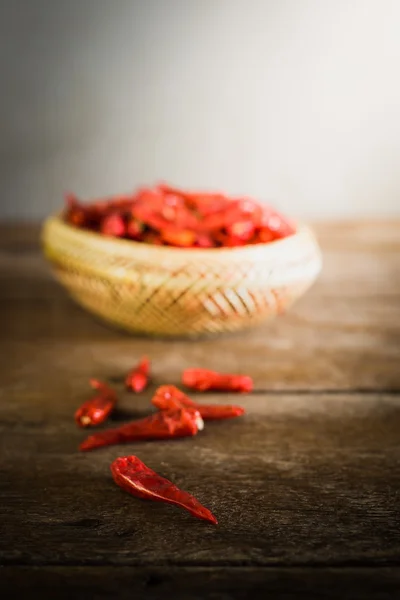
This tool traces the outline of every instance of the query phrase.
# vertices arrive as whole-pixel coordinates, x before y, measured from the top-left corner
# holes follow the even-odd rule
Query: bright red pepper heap
[[[75,196],[69,194],[66,198],[65,220],[72,225],[114,237],[124,238],[156,245],[174,246],[184,248],[202,248],[233,247],[253,244],[266,243],[292,235],[296,228],[286,219],[270,207],[247,198],[229,198],[220,193],[188,192],[165,185],[160,185],[150,189],[140,189],[129,196],[117,197],[82,205]]]

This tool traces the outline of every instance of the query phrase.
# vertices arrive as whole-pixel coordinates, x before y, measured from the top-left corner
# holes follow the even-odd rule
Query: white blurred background
[[[400,215],[400,0],[0,0],[1,135],[0,140],[0,218],[39,219],[60,206],[64,190],[71,190],[85,198],[126,191],[143,184],[166,180],[176,185],[224,190],[235,194],[244,193],[271,201],[290,214],[314,219]]]

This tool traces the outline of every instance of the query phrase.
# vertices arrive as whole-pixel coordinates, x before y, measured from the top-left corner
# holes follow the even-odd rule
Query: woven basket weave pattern
[[[195,335],[239,330],[282,312],[312,284],[321,269],[321,258],[318,246],[312,234],[307,228],[303,228],[295,235],[275,243],[231,249],[199,250],[192,249],[186,250],[154,246],[106,237],[69,226],[56,216],[46,221],[43,231],[44,252],[52,264],[56,276],[77,302],[99,316],[129,331],[158,335]]]

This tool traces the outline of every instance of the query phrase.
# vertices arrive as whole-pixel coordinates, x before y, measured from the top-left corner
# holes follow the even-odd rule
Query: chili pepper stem
[[[199,413],[195,420],[196,422],[197,427],[199,431],[202,431],[204,428],[204,421],[200,415]]]
[[[75,422],[80,427],[84,427],[95,426],[105,421],[114,408],[117,401],[116,393],[105,383],[95,379],[91,379],[90,384],[92,388],[98,391],[97,395],[87,401],[78,408],[75,413]]]

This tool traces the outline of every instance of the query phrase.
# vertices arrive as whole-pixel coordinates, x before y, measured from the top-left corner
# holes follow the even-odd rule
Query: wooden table
[[[38,248],[36,227],[0,227],[1,334],[0,473],[0,597],[81,598],[152,598],[169,595],[174,598],[251,598],[266,590],[271,598],[396,598],[400,593],[400,222],[368,222],[320,225],[317,229],[324,252],[324,272],[315,287],[286,315],[258,329],[241,334],[199,341],[157,341],[127,336],[104,325],[75,305],[52,279]],[[89,395],[89,377],[110,378],[121,392],[121,406],[115,421],[146,414],[155,385],[178,382],[182,368],[195,365],[252,374],[256,392],[239,398],[249,414],[232,422],[208,424],[204,432],[193,439],[112,447],[83,455],[76,448],[86,434],[76,428],[72,418],[75,408]],[[221,525],[213,527],[174,507],[136,500],[120,490],[112,481],[108,467],[115,456],[136,453],[147,464],[196,496],[215,512]],[[154,360],[154,386],[138,398],[123,392],[123,374],[145,352]],[[238,397],[215,395],[213,402],[238,401]]]

